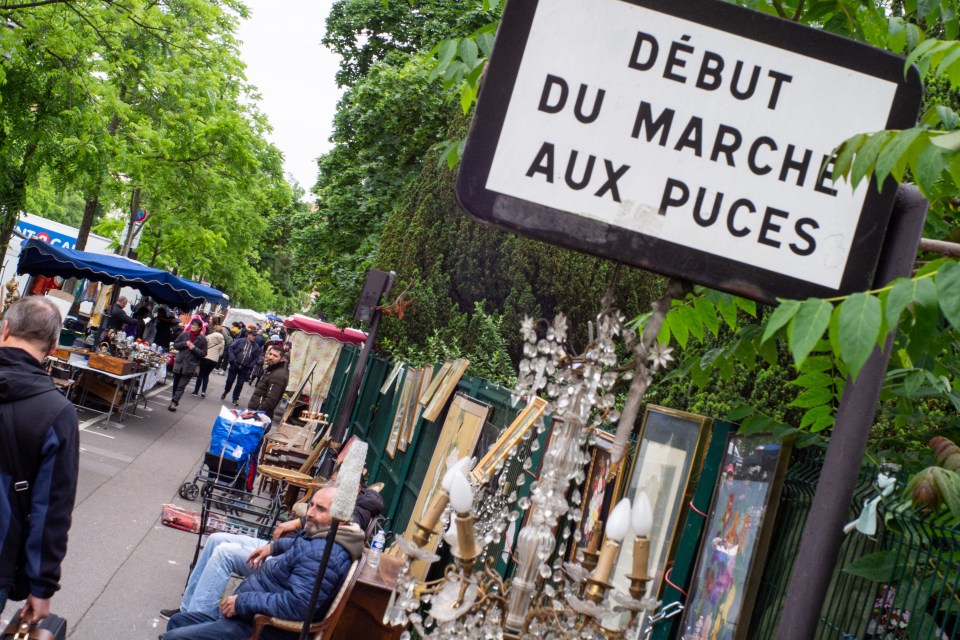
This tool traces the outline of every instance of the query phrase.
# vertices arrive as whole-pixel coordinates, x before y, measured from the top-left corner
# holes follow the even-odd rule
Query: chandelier
[[[412,539],[399,538],[397,542],[406,559],[384,617],[384,624],[412,627],[421,637],[441,640],[470,638],[567,640],[576,638],[635,639],[659,603],[646,595],[652,513],[648,497],[640,491],[632,504],[625,498],[612,510],[601,535],[592,535],[588,546],[566,563],[556,546],[580,541],[581,533],[570,523],[579,520],[582,497],[577,489],[584,481],[587,451],[601,425],[617,425],[610,475],[619,474],[641,400],[653,373],[672,361],[671,352],[655,339],[673,299],[684,296],[685,287],[673,280],[637,335],[612,304],[611,290],[604,296],[601,314],[588,326],[588,344],[580,355],[567,350],[568,319],[560,313],[550,322],[525,319],[520,327],[524,342],[515,394],[518,401],[540,395],[547,396],[552,429],[538,479],[532,483],[529,498],[516,500],[517,488],[506,484],[479,502],[469,478],[471,459],[451,460],[438,492],[417,525]],[[411,561],[435,562],[439,559],[427,542],[441,530],[455,560],[439,580],[420,582],[410,572]],[[526,524],[520,529],[514,551],[515,569],[508,582],[494,570],[494,558],[488,553],[523,512],[527,512]],[[633,562],[626,593],[610,583],[620,549],[623,544],[633,544]],[[623,379],[631,384],[622,412],[615,407],[614,386]],[[530,429],[510,454],[516,456],[534,433]],[[536,434],[546,430],[542,420],[537,423]],[[525,482],[522,473],[515,484]],[[622,363],[618,351],[627,357]]]

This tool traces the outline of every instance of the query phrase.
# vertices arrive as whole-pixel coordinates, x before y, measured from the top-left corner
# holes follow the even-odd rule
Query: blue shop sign
[[[69,236],[59,233],[19,220],[16,227],[18,232],[27,238],[35,237],[54,246],[62,247],[68,249],[75,249],[77,238],[74,236]]]

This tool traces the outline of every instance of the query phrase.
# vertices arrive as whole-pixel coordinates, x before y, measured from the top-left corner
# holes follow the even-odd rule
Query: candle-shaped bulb
[[[456,473],[451,477],[450,488],[450,502],[454,510],[459,514],[468,514],[472,510],[473,504],[473,488],[469,481],[463,473]]]
[[[442,488],[449,492],[451,491],[451,485],[453,477],[458,474],[465,476],[468,468],[472,465],[473,460],[469,457],[463,457],[455,463],[449,466],[441,481]]]
[[[630,522],[631,506],[628,498],[623,498],[616,506],[611,513],[608,520],[606,528],[606,538],[620,543],[626,536],[630,526]]]
[[[650,502],[645,492],[640,492],[639,496],[635,499],[632,516],[632,521],[634,532],[637,537],[648,537],[652,528],[653,522],[653,516]]]

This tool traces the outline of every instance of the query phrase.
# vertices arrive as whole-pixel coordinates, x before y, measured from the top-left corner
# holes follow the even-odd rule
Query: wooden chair
[[[339,591],[330,606],[323,620],[310,624],[310,640],[327,640],[331,637],[342,614],[355,584],[365,562],[365,556],[362,556],[351,564]],[[269,626],[293,633],[299,633],[303,625],[302,621],[287,620],[273,617],[263,614],[256,614],[254,620],[254,629],[250,640],[259,640],[264,629]]]

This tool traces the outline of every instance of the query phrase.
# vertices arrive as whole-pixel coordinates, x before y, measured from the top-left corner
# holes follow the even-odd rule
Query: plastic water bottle
[[[372,568],[378,567],[381,558],[381,554],[385,546],[385,536],[383,531],[381,529],[374,537],[371,542],[371,549],[368,555],[367,562],[368,566]]]

